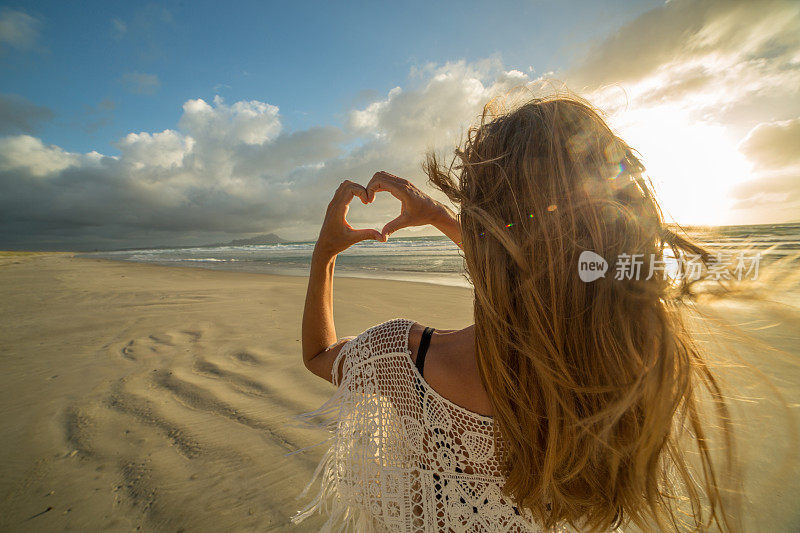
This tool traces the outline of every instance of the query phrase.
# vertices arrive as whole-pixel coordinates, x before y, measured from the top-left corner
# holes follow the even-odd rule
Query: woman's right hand
[[[401,202],[401,210],[400,215],[385,225],[381,232],[384,243],[390,234],[402,228],[431,224],[438,227],[449,219],[456,219],[448,208],[421,191],[413,184],[407,180],[388,173],[384,171],[379,171],[373,176],[366,188],[369,202],[373,202],[376,192],[385,191],[391,194]]]
[[[350,203],[355,196],[359,197],[364,204],[369,203],[366,189],[362,186],[345,179],[337,189],[328,207],[314,250],[313,257],[320,257],[326,260],[337,255],[354,244],[369,239],[385,241],[376,229],[353,229],[346,219]]]

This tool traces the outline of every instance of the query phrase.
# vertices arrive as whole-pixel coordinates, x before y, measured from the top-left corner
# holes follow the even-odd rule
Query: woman
[[[318,496],[297,520],[319,509],[329,514],[328,526],[350,525],[365,531],[475,531],[608,530],[630,523],[646,530],[732,528],[732,522],[722,505],[720,469],[712,458],[707,427],[722,428],[723,451],[731,450],[726,405],[712,372],[682,325],[679,308],[681,283],[665,276],[665,250],[678,258],[703,251],[671,232],[664,224],[639,160],[591,106],[575,97],[536,99],[509,112],[496,112],[491,102],[456,154],[458,164],[445,168],[430,154],[424,167],[431,182],[461,208],[458,217],[405,180],[379,171],[366,186],[344,181],[330,203],[313,256],[303,323],[303,358],[307,369],[339,386],[335,396],[313,416],[330,413],[334,440],[319,469],[322,485]],[[332,313],[332,280],[336,254],[364,239],[384,240],[399,228],[432,224],[462,248],[468,277],[474,286],[474,324],[458,331],[441,331],[404,319],[389,320],[353,338],[337,340]],[[351,229],[344,217],[354,196],[368,204],[383,190],[402,201],[402,214],[379,231]],[[578,273],[579,257],[587,250],[607,259],[612,271],[593,281],[583,281]],[[616,258],[628,256],[652,259],[636,276],[612,276]],[[718,418],[714,421],[703,417],[700,395]]]

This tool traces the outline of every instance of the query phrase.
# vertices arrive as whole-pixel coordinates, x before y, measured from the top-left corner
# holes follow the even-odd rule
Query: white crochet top
[[[445,399],[425,382],[411,358],[407,339],[413,320],[394,319],[368,329],[345,344],[333,365],[333,383],[340,386],[332,398],[316,411],[300,416],[315,426],[323,425],[331,431],[330,445],[303,497],[319,477],[320,485],[317,497],[291,519],[297,524],[315,512],[321,512],[329,516],[322,531],[350,530],[364,531],[421,532],[456,531],[517,532],[542,531],[523,510],[517,510],[501,490],[503,483],[500,465],[496,457],[492,418],[474,413]],[[341,383],[336,375],[341,361],[343,366]],[[320,417],[329,421],[319,424]]]

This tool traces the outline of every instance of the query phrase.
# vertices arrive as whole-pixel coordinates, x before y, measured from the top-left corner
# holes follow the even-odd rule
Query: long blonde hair
[[[470,128],[451,165],[446,166],[431,152],[423,167],[432,184],[459,205],[465,267],[475,291],[474,313],[477,357],[481,377],[493,406],[507,494],[548,528],[566,522],[585,529],[606,530],[631,521],[643,529],[733,528],[721,496],[720,468],[709,442],[709,427],[720,428],[727,466],[732,466],[732,437],[726,401],[714,375],[684,326],[681,315],[680,286],[658,272],[648,278],[649,257],[663,261],[665,252],[703,254],[702,249],[669,230],[633,150],[614,133],[591,105],[574,96],[535,99],[506,112],[494,101],[485,106],[479,125]],[[600,255],[610,263],[606,277],[583,283],[578,275],[579,255],[587,249]],[[646,259],[639,279],[614,279],[614,262],[625,254]],[[710,406],[715,419],[706,417],[701,406]]]

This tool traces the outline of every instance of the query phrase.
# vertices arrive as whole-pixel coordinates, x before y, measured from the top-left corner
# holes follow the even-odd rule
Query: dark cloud
[[[732,208],[743,213],[758,217],[759,221],[800,221],[800,151],[800,117],[790,120],[762,123],[753,128],[739,145],[739,149],[751,162],[755,178],[735,187],[731,193],[736,202]]]
[[[151,95],[156,93],[160,87],[161,84],[158,75],[138,72],[128,72],[122,76],[121,81],[127,90],[132,93],[136,94]]]
[[[735,201],[732,209],[740,216],[739,223],[767,223],[800,222],[800,170],[800,165],[779,172],[760,174],[757,178],[738,185],[730,192]]]
[[[76,125],[87,133],[92,134],[96,132],[100,129],[109,125],[113,122],[113,113],[116,108],[116,103],[109,99],[105,99],[92,106],[85,106],[82,121]]]
[[[645,13],[627,24],[593,48],[579,64],[565,73],[566,80],[572,87],[586,90],[610,112],[624,111],[625,107],[670,106],[677,112],[686,112],[692,121],[716,121],[736,130],[750,130],[753,120],[758,122],[800,112],[800,15],[796,2],[785,0],[767,0],[756,2],[736,0],[710,0],[696,1],[676,0]],[[777,106],[780,116],[773,113]]]
[[[740,144],[739,149],[759,168],[777,169],[795,165],[800,166],[800,118],[760,124],[753,129]]]
[[[0,94],[0,134],[19,133],[34,133],[38,128],[41,123],[51,120],[54,116],[53,111],[46,107],[37,105],[23,97],[11,94]]]
[[[757,2],[746,0],[674,0],[643,14],[622,26],[619,30],[593,48],[571,73],[571,81],[576,85],[594,87],[610,83],[634,82],[654,74],[673,63],[677,66],[687,65],[694,71],[694,61],[711,55],[720,58],[726,54],[741,55],[744,61],[775,63],[776,68],[798,68],[794,54],[797,50],[800,37],[796,2],[785,0],[761,0]]]
[[[771,209],[789,209],[788,201],[793,205],[792,210],[795,214],[793,219],[800,219],[800,210],[797,210],[797,204],[800,200],[800,172],[791,172],[789,173],[779,173],[767,176],[741,184],[734,188],[732,194],[738,201],[734,208],[741,209],[751,207],[756,203],[765,204]]]

